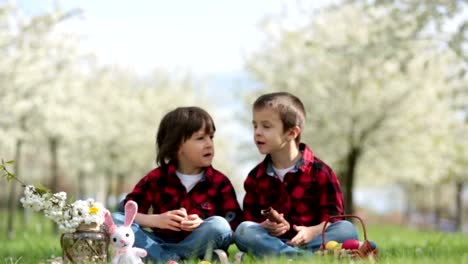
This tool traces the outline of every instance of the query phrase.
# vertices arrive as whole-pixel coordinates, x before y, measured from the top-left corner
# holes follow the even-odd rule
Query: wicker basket
[[[367,238],[367,234],[365,226],[363,220],[359,217],[355,215],[339,215],[337,216],[331,216],[325,223],[322,233],[322,244],[317,254],[320,255],[330,255],[334,256],[338,258],[350,258],[354,260],[363,259],[368,259],[368,260],[372,259],[374,261],[378,261],[378,250],[374,249],[371,244]],[[330,220],[336,218],[357,218],[360,222],[363,230],[364,240],[362,244],[360,245],[358,249],[350,249],[330,250],[325,247],[326,242],[325,235],[325,228]]]

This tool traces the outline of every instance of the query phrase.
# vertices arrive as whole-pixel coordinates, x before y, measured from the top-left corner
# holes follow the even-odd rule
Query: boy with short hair
[[[260,153],[266,155],[265,159],[250,171],[244,183],[246,193],[243,202],[244,222],[239,225],[234,236],[237,247],[243,251],[250,251],[254,256],[275,255],[293,255],[310,254],[319,249],[322,242],[321,234],[325,223],[330,216],[343,214],[343,198],[338,179],[332,169],[315,155],[306,144],[300,142],[301,133],[304,128],[306,115],[304,107],[300,99],[286,91],[261,95],[253,104],[253,122],[255,143]],[[357,239],[357,231],[353,224],[344,220],[340,220],[328,224],[326,228],[326,241],[334,240],[340,243],[348,239]],[[278,211],[287,222],[277,222],[268,220],[261,212],[271,207]]]

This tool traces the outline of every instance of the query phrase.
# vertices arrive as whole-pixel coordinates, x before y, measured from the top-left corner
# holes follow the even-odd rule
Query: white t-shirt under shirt
[[[285,181],[284,180],[285,175],[295,167],[295,165],[292,166],[288,168],[282,169],[278,169],[273,166],[273,169],[281,181]]]
[[[178,171],[176,171],[176,174],[181,181],[181,182],[185,187],[187,191],[187,193],[191,191],[198,181],[203,177],[204,173],[204,172],[199,173],[201,174],[183,174]]]

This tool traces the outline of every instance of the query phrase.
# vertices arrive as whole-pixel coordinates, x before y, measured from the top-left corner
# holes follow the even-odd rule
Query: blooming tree
[[[453,70],[460,67],[460,60],[451,50],[441,47],[441,41],[431,34],[422,34],[422,25],[408,14],[397,18],[392,5],[374,6],[355,3],[341,5],[306,14],[298,25],[292,29],[287,18],[272,18],[263,23],[267,36],[264,47],[248,59],[248,68],[255,78],[264,84],[264,89],[258,92],[278,90],[288,91],[302,98],[308,113],[306,129],[303,134],[303,140],[309,143],[317,154],[329,162],[337,172],[343,186],[346,210],[350,213],[354,212],[352,191],[358,176],[361,182],[383,183],[406,181],[424,184],[433,184],[446,175],[449,163],[443,162],[451,149],[445,142],[453,136],[452,132],[455,116],[450,100],[453,89],[459,85],[459,80],[454,80]]]
[[[119,195],[130,190],[133,185],[155,165],[155,135],[159,121],[166,112],[178,106],[197,105],[210,109],[209,95],[191,74],[158,70],[148,77],[142,77],[129,69],[113,66],[103,66],[91,55],[83,54],[78,47],[79,38],[58,27],[71,14],[56,10],[28,18],[13,4],[1,4],[0,9],[0,41],[2,58],[0,72],[0,146],[4,157],[13,156],[16,161],[14,171],[16,175],[29,181],[42,181],[52,189],[51,193],[65,192],[70,196],[78,197],[84,201],[90,197],[103,203],[107,201],[107,194]],[[218,161],[219,167],[228,167],[229,157]],[[12,189],[10,199],[12,212],[16,200]],[[14,212],[9,215],[12,230]],[[23,175],[20,169],[29,173]],[[108,191],[102,186],[110,186]]]
[[[31,139],[33,135],[37,135],[37,126],[40,121],[38,110],[43,108],[44,101],[42,94],[45,86],[51,84],[54,80],[53,72],[57,72],[54,67],[51,71],[48,58],[50,49],[48,37],[50,32],[56,24],[71,14],[57,11],[37,16],[33,18],[26,17],[14,4],[6,3],[0,7],[1,38],[2,48],[2,62],[4,66],[0,72],[2,87],[0,91],[0,109],[4,117],[0,122],[0,128],[8,134],[8,139],[15,138],[14,148],[16,163],[15,173],[20,176],[20,168],[23,146],[26,139]],[[13,213],[15,197],[15,184],[12,184],[8,201],[10,214],[9,212],[8,228],[10,233],[13,223]]]

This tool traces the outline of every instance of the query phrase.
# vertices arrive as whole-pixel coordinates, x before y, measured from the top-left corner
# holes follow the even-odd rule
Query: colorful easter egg
[[[327,242],[325,246],[325,248],[331,250],[338,246],[338,242],[332,240],[332,241]]]
[[[345,241],[344,241],[342,245],[342,248],[345,249],[358,249],[359,247],[359,241],[355,239],[350,239]]]

